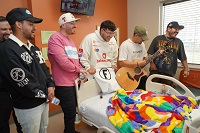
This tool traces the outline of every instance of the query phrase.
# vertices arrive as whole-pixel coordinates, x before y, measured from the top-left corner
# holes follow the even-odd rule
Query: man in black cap
[[[159,56],[153,60],[150,64],[150,75],[153,74],[160,74],[169,76],[173,76],[176,74],[177,66],[177,59],[179,59],[183,65],[185,72],[184,70],[184,75],[186,78],[189,74],[189,71],[186,54],[185,54],[183,42],[178,38],[176,37],[180,30],[184,29],[184,27],[183,25],[179,25],[178,22],[174,21],[172,21],[167,25],[166,34],[164,35],[160,35],[154,38],[147,52],[149,55],[149,56],[156,52],[159,48],[160,47],[164,48],[165,52],[160,56]],[[165,81],[161,81],[161,79],[158,79],[155,81],[171,85],[171,82],[164,80]]]
[[[45,133],[48,125],[48,114],[49,106],[46,99],[51,100],[54,96],[54,83],[49,72],[49,70],[45,63],[44,59],[39,48],[30,43],[28,39],[34,39],[36,30],[35,23],[41,23],[43,19],[33,17],[29,10],[25,8],[14,8],[5,16],[10,25],[13,32],[9,37],[9,39],[3,42],[0,46],[0,74],[3,78],[3,85],[6,85],[8,91],[13,99],[13,104],[16,115],[18,120],[22,127],[23,133]]]

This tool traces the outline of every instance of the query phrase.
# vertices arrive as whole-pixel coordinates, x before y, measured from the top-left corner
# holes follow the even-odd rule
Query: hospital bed
[[[115,94],[113,93],[112,93],[104,95],[101,94],[101,90],[95,79],[90,80],[86,82],[82,81],[83,80],[76,79],[75,84],[76,85],[77,97],[78,111],[81,117],[81,120],[91,126],[94,126],[98,128],[98,132],[96,133],[119,133],[119,132],[111,123],[108,118],[106,114],[106,108],[109,104],[108,102],[110,97]],[[177,85],[181,88],[183,93],[182,94],[178,91],[172,87],[168,85],[165,85],[166,90],[167,90],[171,93],[169,94],[180,95],[184,95],[189,96],[195,98],[195,96],[188,88],[175,78],[156,74],[155,74],[148,77],[146,84],[147,91],[152,91],[161,92],[163,87],[163,84],[157,83],[152,81],[152,79],[157,78],[161,78],[166,79],[171,81]],[[81,81],[81,85],[79,87],[78,85]]]

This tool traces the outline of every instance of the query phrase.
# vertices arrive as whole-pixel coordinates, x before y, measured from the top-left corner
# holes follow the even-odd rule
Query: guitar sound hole
[[[135,74],[138,75],[141,73],[141,68],[139,67],[135,67],[134,70]]]

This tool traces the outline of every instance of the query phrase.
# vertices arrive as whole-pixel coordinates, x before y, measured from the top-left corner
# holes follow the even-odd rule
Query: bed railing
[[[183,89],[184,94],[179,93],[176,89],[171,87],[172,86],[166,85],[165,84],[166,89],[170,91],[171,94],[176,95],[183,95],[190,96],[194,98],[195,98],[195,96],[186,86],[176,79],[172,77],[162,75],[156,74],[152,74],[154,75],[149,76],[146,83],[146,87],[147,91],[152,91],[152,90],[157,92],[161,92],[162,91],[162,87],[160,83],[153,82],[152,79],[156,78],[160,78],[169,80],[176,84],[176,85],[180,86],[180,89]]]
[[[93,79],[86,82],[83,82],[85,81],[79,79],[78,77],[75,81],[76,90],[77,94],[77,102],[78,104],[87,99],[95,96],[99,94],[100,94],[101,90],[98,84],[97,84],[96,80]],[[78,83],[80,82],[80,87]]]

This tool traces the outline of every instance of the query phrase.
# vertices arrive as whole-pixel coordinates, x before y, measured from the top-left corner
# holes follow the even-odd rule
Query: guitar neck
[[[160,52],[158,51],[156,52],[155,52],[152,56],[147,59],[146,64],[142,67],[140,68],[143,68],[149,63],[152,61],[154,61],[152,60],[160,54]],[[175,39],[170,39],[172,40],[169,40],[162,46],[166,47],[166,45],[167,45],[173,40]],[[167,48],[168,50],[168,47]]]
[[[143,68],[149,63],[152,61],[154,61],[152,60],[160,54],[160,52],[158,50],[157,52],[152,55],[152,56],[147,59],[146,64],[141,68]]]

